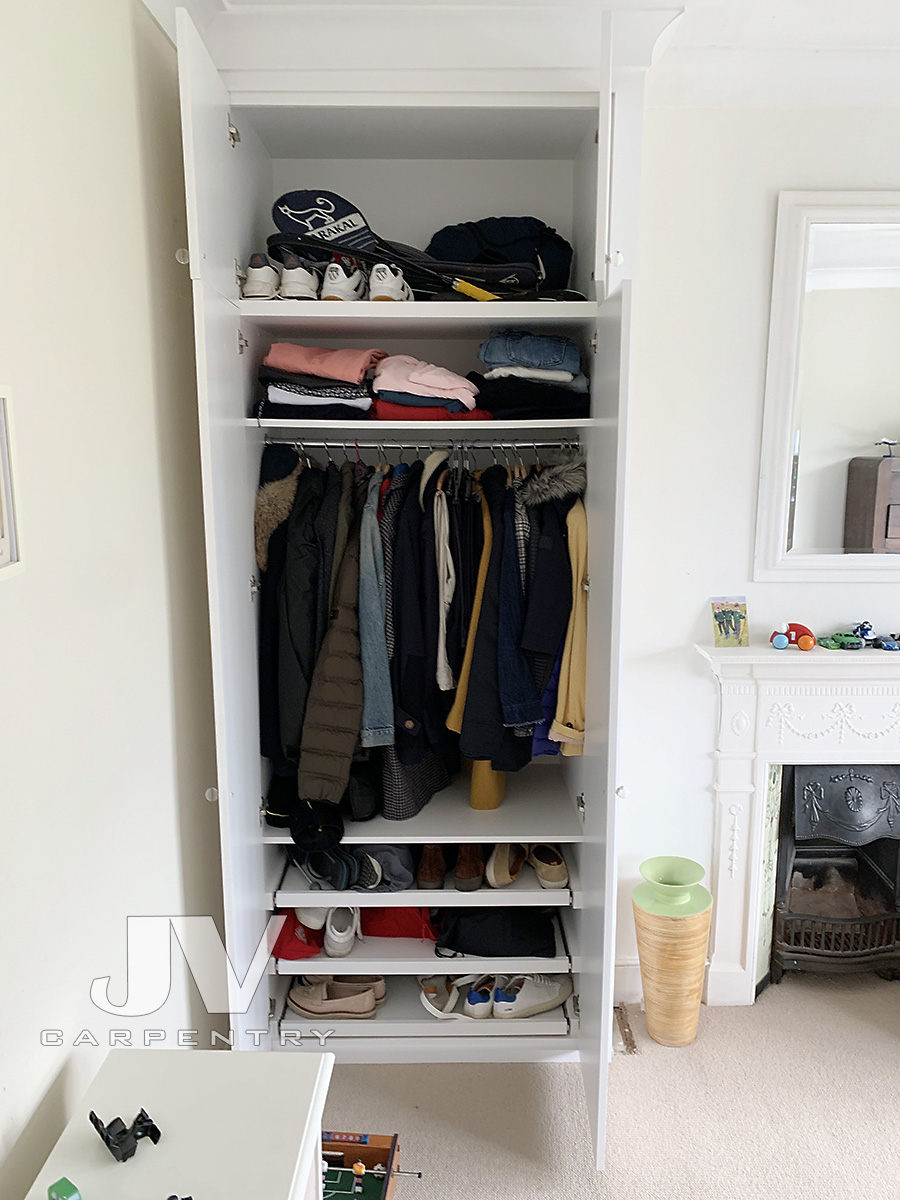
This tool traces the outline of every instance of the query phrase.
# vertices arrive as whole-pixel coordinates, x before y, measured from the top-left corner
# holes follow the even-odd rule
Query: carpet
[[[806,1194],[819,1200],[900,1199],[900,986],[869,975],[836,977],[788,974],[780,986],[767,988],[753,1008],[702,1008],[698,1038],[692,1047],[671,1050],[652,1043],[637,1005],[628,1009],[639,1053],[616,1056],[611,1065],[607,1171],[595,1175],[579,1068],[568,1065],[441,1065],[336,1067],[326,1113],[327,1127],[401,1134],[404,1167],[424,1171],[424,1180],[404,1179],[398,1183],[397,1200],[582,1200],[778,1200]]]

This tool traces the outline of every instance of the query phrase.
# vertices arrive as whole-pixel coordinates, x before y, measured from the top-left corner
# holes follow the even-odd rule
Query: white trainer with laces
[[[334,300],[355,301],[365,299],[367,286],[365,276],[359,268],[349,272],[342,263],[332,263],[326,268],[321,288],[320,295],[320,300]]]
[[[483,975],[472,981],[467,990],[462,1012],[467,1016],[476,1019],[490,1018],[493,1014],[495,986],[503,983],[502,976],[499,980],[489,975]]]
[[[414,301],[414,296],[411,288],[404,278],[402,270],[380,262],[371,269],[369,281],[369,299],[375,301],[398,301],[409,302]]]
[[[294,910],[297,920],[307,928],[313,930],[318,930],[323,928],[327,910],[320,908],[312,908],[296,907]]]
[[[496,987],[494,994],[493,1014],[494,1018],[524,1018],[551,1010],[563,1004],[573,992],[572,978],[565,976],[548,976],[536,974],[514,976]]]
[[[328,957],[347,957],[353,949],[357,938],[362,939],[360,928],[360,912],[359,908],[337,907],[328,910],[325,925],[324,950]]]
[[[278,294],[284,299],[300,299],[317,300],[321,280],[319,273],[307,267],[299,257],[289,253],[285,253],[282,264],[281,281]]]
[[[256,253],[251,256],[241,290],[242,298],[253,299],[273,299],[277,297],[280,277],[277,265],[272,262],[265,253]]]

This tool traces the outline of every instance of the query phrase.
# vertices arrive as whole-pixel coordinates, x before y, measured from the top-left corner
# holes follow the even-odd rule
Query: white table
[[[27,1195],[26,1200],[47,1200],[47,1188],[64,1175],[79,1189],[84,1200],[165,1200],[172,1195],[200,1200],[317,1200],[321,1195],[321,1132],[323,1111],[334,1060],[330,1053],[283,1054],[262,1052],[118,1049],[111,1051]],[[162,1137],[155,1147],[148,1137],[138,1142],[135,1155],[125,1163],[116,1162],[88,1120],[92,1108],[106,1125],[119,1115],[128,1127],[142,1107],[161,1130]]]

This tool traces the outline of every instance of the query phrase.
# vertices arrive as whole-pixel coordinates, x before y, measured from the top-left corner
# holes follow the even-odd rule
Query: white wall
[[[800,441],[793,547],[796,553],[842,553],[848,463],[855,456],[879,457],[884,451],[873,444],[882,437],[900,437],[900,288],[851,288],[809,291],[804,298],[797,387]]]
[[[126,914],[217,913],[221,907],[215,808],[202,797],[214,775],[188,271],[173,259],[185,239],[174,49],[138,0],[50,0],[4,6],[0,31],[3,280],[0,286],[0,380],[11,387],[17,436],[17,488],[24,566],[14,577],[0,577],[0,950],[0,1195],[6,1200],[21,1198],[106,1051],[70,1045],[82,1028],[104,1041],[108,1027],[209,1028],[182,970],[165,1008],[151,1018],[125,1021],[104,1015],[88,999],[92,977],[113,974],[122,1001]],[[39,1030],[64,1029],[64,1047],[41,1048]]]
[[[888,584],[752,583],[751,570],[777,191],[784,189],[897,189],[896,110],[743,110],[733,109],[653,109],[646,114],[627,545],[621,778],[631,797],[619,802],[620,856],[619,995],[634,998],[638,984],[630,895],[642,858],[661,853],[686,854],[709,866],[714,813],[713,758],[717,705],[713,679],[691,644],[711,640],[709,596],[738,593],[748,597],[751,637],[766,639],[776,621],[798,620],[824,632],[867,617],[882,628],[895,626],[900,608],[897,588]]]

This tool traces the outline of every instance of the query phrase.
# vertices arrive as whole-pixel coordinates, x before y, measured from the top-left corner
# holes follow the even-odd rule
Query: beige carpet
[[[753,1008],[703,1008],[698,1042],[683,1050],[666,1050],[648,1039],[640,1012],[629,1009],[639,1048],[636,1056],[617,1056],[612,1063],[607,1173],[596,1178],[590,1168],[588,1130],[578,1068],[565,1066],[474,1066],[338,1067],[325,1116],[328,1127],[401,1133],[406,1166],[424,1171],[424,1180],[401,1180],[396,1200],[567,1200],[589,1196],[612,1200],[860,1200],[900,1198],[900,986],[869,976],[834,978],[789,975],[781,986],[769,988]]]

